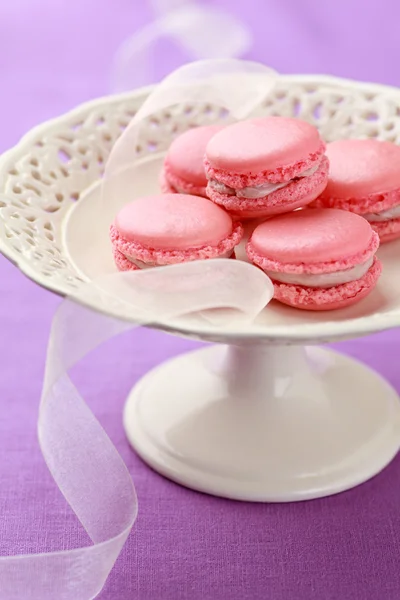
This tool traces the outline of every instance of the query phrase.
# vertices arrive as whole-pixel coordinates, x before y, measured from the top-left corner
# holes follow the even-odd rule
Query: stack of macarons
[[[226,127],[216,126],[199,127],[188,131],[177,138],[171,145],[165,159],[161,176],[161,188],[165,192],[191,193],[206,196],[231,214],[234,219],[243,220],[268,217],[303,207],[317,198],[326,187],[328,179],[328,160],[325,154],[325,145],[315,127],[299,119],[278,117],[267,117],[239,122]]]
[[[139,199],[127,205],[118,213],[110,230],[115,262],[119,270],[132,270],[202,259],[235,258],[235,248],[243,239],[243,222],[250,222],[252,233],[246,244],[247,259],[266,272],[274,284],[276,300],[294,307],[309,310],[330,310],[348,306],[365,297],[374,288],[381,273],[381,264],[376,257],[379,241],[388,241],[400,236],[400,160],[400,148],[391,143],[372,140],[344,140],[325,145],[316,128],[300,119],[281,117],[266,117],[243,121],[226,126],[216,125],[194,128],[176,138],[167,152],[160,177],[162,194]]]

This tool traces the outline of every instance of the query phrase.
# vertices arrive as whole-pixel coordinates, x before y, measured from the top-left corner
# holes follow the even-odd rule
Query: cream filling
[[[133,257],[128,256],[124,254],[125,258],[127,258],[127,260],[141,269],[145,269],[154,267],[159,266],[155,263],[148,263],[138,260]],[[220,258],[231,258],[233,254],[233,250],[230,250],[217,257]]]
[[[387,210],[377,213],[369,213],[362,215],[367,221],[372,222],[383,222],[398,218],[400,218],[400,204]]]
[[[277,190],[285,187],[297,179],[311,176],[317,171],[320,165],[320,162],[305,171],[289,181],[280,183],[267,183],[257,186],[251,186],[240,189],[235,189],[213,179],[209,179],[210,186],[219,193],[240,197],[252,199],[262,198],[271,194]]]
[[[171,185],[175,191],[179,194],[185,194],[185,195],[189,193],[188,191],[178,186],[174,185],[171,184]],[[201,187],[200,185],[199,187]]]
[[[301,274],[279,273],[272,271],[265,271],[268,276],[273,280],[292,285],[299,285],[304,287],[321,288],[328,288],[347,283],[360,279],[365,275],[372,265],[375,257],[371,257],[369,260],[362,264],[346,270],[325,274]]]

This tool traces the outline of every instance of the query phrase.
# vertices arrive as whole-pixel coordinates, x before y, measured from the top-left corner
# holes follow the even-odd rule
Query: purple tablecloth
[[[129,467],[136,484],[140,505],[138,521],[101,596],[103,600],[394,600],[400,599],[400,457],[377,478],[350,492],[327,499],[293,505],[254,505],[222,500],[191,492],[156,475],[135,456],[126,442],[120,415],[127,393],[139,376],[163,359],[195,344],[145,330],[112,341],[97,351],[75,370],[75,378]],[[111,58],[121,40],[151,18],[143,0],[18,0],[0,3],[0,150],[10,147],[28,128],[85,100],[107,93]],[[88,541],[54,484],[40,456],[35,428],[49,327],[58,299],[27,280],[6,259],[0,259],[0,358],[0,555],[75,547]],[[290,0],[220,0],[219,4],[228,7],[251,25],[257,38],[252,56],[286,72],[321,72],[399,85],[399,0],[322,2]],[[394,331],[341,345],[340,349],[372,365],[400,390],[400,371],[397,359],[400,335]],[[141,356],[134,356],[135,338],[140,340]]]

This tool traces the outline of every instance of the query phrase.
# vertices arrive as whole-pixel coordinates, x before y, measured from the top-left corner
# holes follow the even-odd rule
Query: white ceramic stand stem
[[[127,402],[124,419],[126,432],[131,443],[144,460],[160,473],[190,488],[229,498],[257,501],[296,501],[330,495],[352,487],[374,476],[394,457],[400,446],[400,406],[396,392],[376,373],[354,360],[328,350],[290,346],[243,345],[239,346],[214,346],[174,358],[148,373],[133,390]]]

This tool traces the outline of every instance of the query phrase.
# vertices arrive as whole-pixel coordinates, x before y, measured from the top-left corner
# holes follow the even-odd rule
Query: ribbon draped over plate
[[[44,384],[39,411],[38,434],[43,456],[56,483],[93,542],[90,546],[67,551],[0,558],[0,600],[90,600],[100,592],[131,530],[137,516],[137,502],[133,481],[119,454],[69,378],[68,371],[89,352],[108,339],[125,331],[146,324],[170,320],[189,313],[198,313],[200,318],[226,323],[226,314],[212,309],[231,309],[230,317],[253,320],[272,298],[273,290],[271,282],[263,272],[247,263],[236,260],[216,259],[126,273],[115,273],[85,284],[74,298],[64,300],[54,318],[49,341]],[[135,150],[140,140],[141,128],[145,120],[163,110],[200,102],[221,108],[221,118],[240,119],[249,116],[269,94],[277,77],[272,70],[260,64],[236,60],[210,60],[189,64],[168,76],[149,96],[113,149],[106,166],[102,189],[103,218],[110,224],[121,206],[135,197],[135,185],[140,174]],[[85,304],[94,294],[113,317],[86,308]]]

